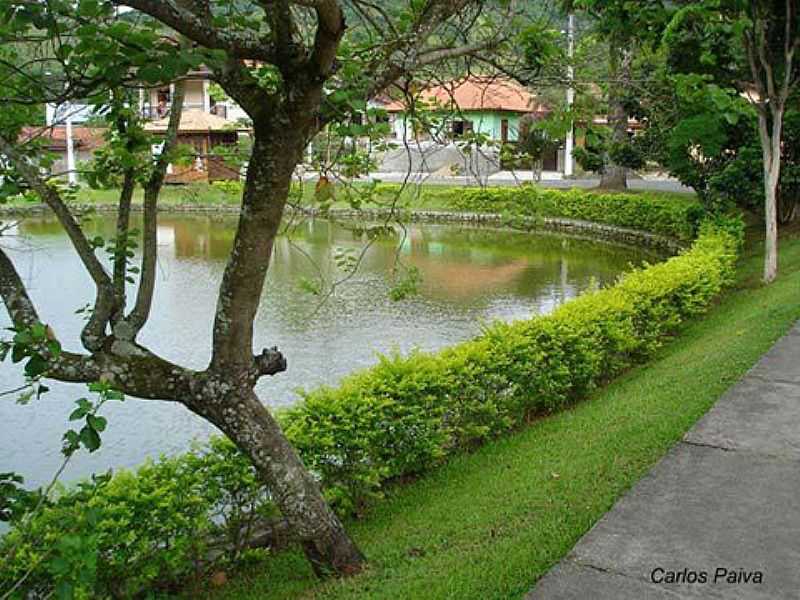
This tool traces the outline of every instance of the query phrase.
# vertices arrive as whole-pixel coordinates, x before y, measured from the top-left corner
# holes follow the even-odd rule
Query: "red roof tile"
[[[54,126],[52,127],[24,127],[19,138],[23,142],[37,138],[45,140],[49,149],[56,151],[66,151],[66,126]],[[104,136],[107,130],[106,128],[73,126],[72,130],[74,149],[89,150],[96,150],[105,144]]]
[[[472,77],[453,81],[443,85],[433,86],[422,90],[416,95],[417,99],[426,103],[463,111],[505,111],[523,113],[536,112],[546,110],[544,106],[537,101],[535,95],[522,85],[510,79],[495,77]],[[402,112],[406,110],[406,102],[402,100],[395,100],[383,105],[388,112]]]

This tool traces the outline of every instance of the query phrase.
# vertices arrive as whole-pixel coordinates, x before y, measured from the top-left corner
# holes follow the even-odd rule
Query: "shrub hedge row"
[[[450,199],[450,206],[460,211],[495,212],[530,217],[557,217],[575,219],[641,230],[686,241],[693,239],[705,211],[696,197],[684,194],[642,193],[607,193],[577,189],[565,190],[546,190],[530,186],[518,188],[490,188],[469,190],[454,196]]]
[[[304,394],[301,402],[278,416],[288,436],[307,464],[317,475],[327,496],[341,512],[358,511],[366,501],[379,495],[386,482],[425,471],[451,455],[520,426],[531,415],[552,412],[582,398],[603,383],[651,354],[682,322],[702,312],[732,278],[742,233],[740,220],[704,221],[691,248],[664,262],[628,273],[613,287],[585,294],[547,315],[520,322],[493,324],[480,337],[436,353],[384,356],[376,366],[349,376],[336,387],[323,387]],[[46,593],[65,582],[86,596],[127,595],[172,582],[207,567],[206,533],[224,537],[241,549],[243,524],[250,522],[249,514],[270,512],[269,493],[258,485],[251,465],[227,441],[213,440],[207,448],[146,464],[136,472],[124,472],[64,492],[25,523],[16,523],[0,543],[0,592],[27,572],[26,589]],[[614,208],[616,225],[689,234],[676,223],[677,215],[694,218],[692,203],[681,199],[675,209],[642,195],[616,198],[603,193],[593,211],[631,201],[635,208]],[[512,201],[508,191],[472,191],[463,196],[475,211],[479,202]],[[578,198],[577,192],[552,192],[565,198],[555,202],[564,215]],[[237,560],[246,555],[239,548],[227,557]]]
[[[662,263],[628,273],[613,287],[585,294],[547,315],[519,322],[494,324],[476,339],[433,353],[414,352],[407,356],[383,356],[376,366],[345,378],[337,387],[323,387],[304,394],[302,401],[279,416],[286,433],[309,467],[319,474],[328,498],[342,509],[351,510],[380,491],[385,481],[421,472],[440,462],[442,458],[519,426],[530,415],[555,411],[581,398],[623,370],[650,355],[681,323],[703,311],[733,276],[740,236],[732,229],[705,223],[691,249]]]
[[[27,520],[11,523],[12,529],[0,541],[0,597],[10,591],[18,581],[25,580],[11,599],[47,598],[54,594],[59,598],[121,598],[142,597],[184,586],[195,576],[202,576],[222,563],[240,562],[250,554],[245,543],[258,518],[274,516],[275,511],[268,492],[260,483],[251,464],[227,438],[212,438],[206,445],[177,456],[146,462],[135,470],[119,470],[111,476],[101,475],[54,494],[44,507]]]
[[[528,185],[513,188],[458,188],[428,186],[419,190],[420,199],[409,202],[410,206],[430,207],[440,207],[463,212],[493,213],[521,217],[561,217],[641,230],[685,241],[691,241],[697,235],[697,228],[704,215],[704,208],[695,195],[676,193],[650,192],[634,192],[624,193],[577,189],[544,189]],[[393,198],[401,189],[400,184],[379,184],[374,191],[377,198]],[[406,197],[413,196],[417,188],[409,185],[405,192]]]

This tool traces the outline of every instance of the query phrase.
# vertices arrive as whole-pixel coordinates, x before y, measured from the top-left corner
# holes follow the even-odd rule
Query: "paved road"
[[[411,183],[421,183],[436,185],[475,186],[479,184],[474,177],[454,176],[445,176],[423,173],[385,172],[381,173],[372,173],[367,179],[376,179],[388,183],[397,183],[407,181]],[[693,189],[683,186],[675,179],[638,179],[630,178],[628,182],[630,189],[637,190],[694,193]],[[555,178],[551,174],[545,173],[542,180],[536,183],[541,187],[550,188],[589,188],[596,187],[599,183],[599,179],[565,179]],[[490,176],[484,183],[489,186],[508,187],[518,185],[524,182],[532,183],[532,173],[523,171],[514,173],[505,171]],[[314,180],[318,177],[318,173],[309,171],[303,175],[304,179]]]
[[[527,596],[526,600],[575,600],[598,599],[631,600],[718,599],[769,600],[800,599],[800,323],[762,358],[743,380],[726,393],[711,410],[659,464],[623,498]],[[666,583],[671,579],[684,579],[682,583]]]
[[[628,183],[630,189],[640,190],[693,193],[692,189],[682,185],[677,180],[669,179],[650,180],[629,178]],[[475,186],[479,183],[473,177],[458,177],[442,176],[424,173],[413,173],[408,178],[409,182],[421,182],[434,185],[450,185]],[[486,185],[505,187],[518,185],[524,182],[532,182],[531,172],[499,172],[489,177],[486,181]],[[587,188],[596,187],[599,183],[599,179],[570,179],[550,178],[545,174],[542,180],[537,182],[537,185],[548,188],[570,188],[574,187]],[[400,182],[406,179],[406,173],[373,173],[370,177],[386,182]]]

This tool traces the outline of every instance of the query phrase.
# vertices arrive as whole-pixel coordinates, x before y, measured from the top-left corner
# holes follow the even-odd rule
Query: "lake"
[[[366,252],[357,273],[323,304],[301,284],[322,272],[327,279],[342,277],[334,263],[335,255],[360,252],[366,242],[353,225],[316,219],[296,224],[277,240],[262,304],[255,326],[257,348],[277,345],[288,359],[288,371],[260,381],[258,394],[269,407],[287,406],[297,400],[296,389],[336,383],[342,376],[375,363],[378,352],[438,349],[478,334],[483,324],[496,319],[511,320],[547,312],[592,286],[612,283],[620,273],[657,256],[640,249],[547,234],[536,234],[454,225],[415,224],[375,241]],[[236,217],[161,215],[158,230],[159,260],[153,313],[139,340],[165,358],[199,370],[208,364],[216,294],[235,231]],[[26,283],[43,320],[52,326],[67,349],[80,350],[79,333],[84,321],[74,311],[93,301],[94,287],[57,223],[51,218],[26,218],[5,234],[3,243]],[[214,429],[178,404],[129,398],[102,410],[110,422],[99,451],[91,455],[81,451],[71,462],[62,479],[71,480],[105,469],[136,466],[149,456],[185,450],[194,439],[204,440]],[[18,471],[34,486],[49,480],[61,461],[60,441],[75,399],[88,394],[83,385],[53,383],[49,393],[25,406],[16,405],[14,395],[0,396],[0,471]],[[418,267],[423,277],[417,295],[397,302],[391,300],[392,268],[398,256],[403,265]],[[22,382],[21,368],[9,361],[0,365],[0,390],[10,390]],[[113,236],[113,216],[96,215],[85,221],[84,228],[91,235]],[[10,323],[3,309],[3,327]]]

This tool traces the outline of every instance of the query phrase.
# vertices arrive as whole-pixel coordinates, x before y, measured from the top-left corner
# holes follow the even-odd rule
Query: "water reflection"
[[[430,351],[475,335],[485,320],[521,318],[549,310],[595,283],[608,284],[631,265],[650,257],[639,250],[561,237],[455,226],[414,225],[372,243],[356,275],[320,308],[318,298],[301,290],[299,280],[321,274],[329,280],[341,277],[332,256],[346,248],[359,253],[365,242],[352,225],[317,220],[299,223],[277,241],[262,305],[256,321],[257,346],[278,345],[289,360],[289,371],[260,382],[259,395],[272,407],[295,402],[296,388],[335,383],[344,374],[374,363],[376,352],[407,351],[416,346]],[[191,367],[204,368],[209,358],[211,330],[217,289],[233,241],[236,217],[163,216],[158,227],[159,265],[153,317],[141,334],[143,342],[165,357]],[[59,227],[52,219],[24,219],[5,242],[45,321],[55,328],[67,347],[78,350],[81,322],[73,312],[93,299],[93,286]],[[74,478],[102,468],[136,465],[148,456],[185,449],[192,438],[207,436],[211,428],[177,404],[131,399],[108,410],[110,424],[102,450],[95,455],[80,455],[70,467],[66,478]],[[0,471],[15,470],[27,474],[34,483],[43,481],[57,467],[60,441],[73,400],[86,392],[82,386],[54,383],[51,392],[25,408],[15,405],[11,396],[0,400]],[[406,265],[418,267],[424,278],[418,295],[395,304],[388,297],[396,257]],[[95,215],[82,224],[89,235],[113,236],[114,219]],[[21,381],[17,365],[0,365],[0,389],[9,389]]]

